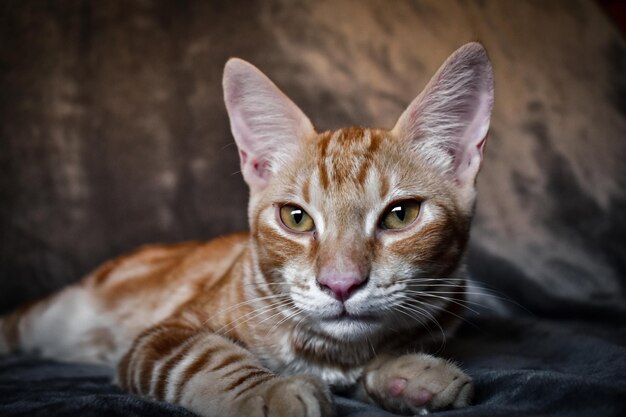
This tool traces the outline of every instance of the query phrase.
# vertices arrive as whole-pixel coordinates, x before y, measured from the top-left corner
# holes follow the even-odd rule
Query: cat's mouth
[[[338,322],[365,322],[372,323],[378,321],[377,317],[371,314],[360,314],[350,313],[344,308],[340,313],[329,317],[326,317],[322,320],[327,321]]]

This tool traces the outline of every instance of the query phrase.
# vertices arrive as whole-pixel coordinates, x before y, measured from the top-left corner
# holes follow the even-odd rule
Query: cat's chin
[[[378,331],[382,327],[382,322],[376,317],[368,315],[354,315],[343,314],[332,317],[322,318],[318,323],[319,328],[324,332],[334,337],[338,337],[352,339],[356,339],[360,337],[369,335]]]

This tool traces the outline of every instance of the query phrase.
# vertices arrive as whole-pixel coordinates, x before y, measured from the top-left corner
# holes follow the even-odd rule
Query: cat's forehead
[[[331,157],[336,157],[340,158],[347,155],[352,155],[366,157],[371,157],[379,149],[381,142],[385,140],[389,133],[379,129],[373,129],[358,127],[349,127],[331,131],[327,131],[318,135],[314,140],[318,153],[319,158]]]
[[[339,208],[349,209],[353,212],[370,207],[388,199],[403,184],[410,183],[418,185],[417,177],[407,180],[416,173],[415,157],[409,155],[410,151],[387,130],[352,127],[322,133],[302,144],[300,155],[292,161],[286,175],[281,178],[278,191],[305,203],[333,211]]]
[[[348,209],[352,212],[368,209],[390,200],[414,197],[426,197],[435,191],[442,192],[441,179],[423,159],[404,141],[393,136],[390,131],[357,127],[350,127],[322,133],[305,141],[296,157],[291,160],[286,170],[279,175],[273,189],[271,198],[287,201],[307,203],[324,210]]]
[[[351,127],[322,133],[307,144],[308,148],[307,155],[313,163],[311,167],[316,171],[321,188],[327,191],[331,188],[341,188],[345,186],[355,186],[362,187],[373,172],[378,170],[376,166],[382,159],[381,147],[386,143],[388,151],[391,139],[389,133],[382,130],[357,127]]]

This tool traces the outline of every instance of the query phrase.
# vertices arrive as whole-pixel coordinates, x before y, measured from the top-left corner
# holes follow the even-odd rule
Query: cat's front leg
[[[160,400],[179,404],[202,416],[249,417],[327,417],[334,415],[334,407],[329,390],[318,378],[310,376],[280,377],[264,368],[253,354],[241,346],[222,336],[206,330],[201,330],[176,322],[168,322],[147,330],[135,340],[134,344],[118,365],[118,383],[128,391]]]
[[[374,403],[390,411],[403,414],[415,414],[443,408],[460,408],[468,405],[473,395],[473,384],[471,378],[449,361],[426,354],[419,353],[399,356],[381,356],[372,361],[365,369],[358,383],[356,395],[359,399]]]

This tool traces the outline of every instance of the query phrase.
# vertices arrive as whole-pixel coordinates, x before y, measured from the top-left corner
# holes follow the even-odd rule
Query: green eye
[[[386,229],[395,230],[402,229],[412,224],[419,214],[420,208],[420,202],[413,200],[406,200],[394,203],[387,209],[382,218],[380,225],[381,228]]]
[[[301,208],[297,206],[288,204],[280,207],[280,219],[287,228],[299,232],[308,232],[314,230],[315,225],[312,218]]]

